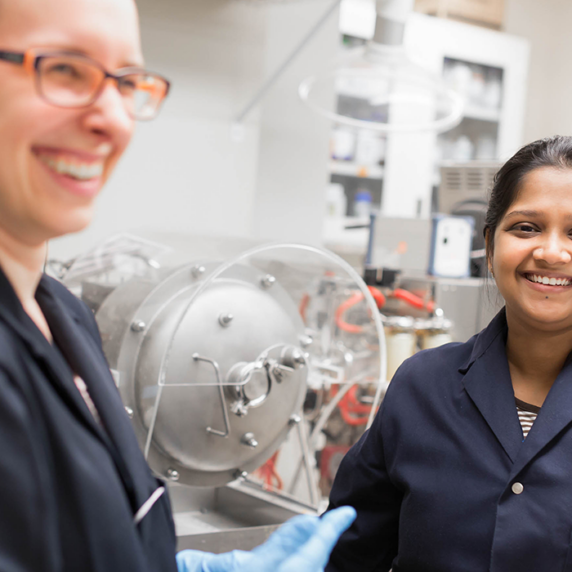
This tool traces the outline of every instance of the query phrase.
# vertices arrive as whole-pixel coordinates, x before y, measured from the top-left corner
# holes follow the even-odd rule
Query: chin
[[[547,330],[572,327],[572,310],[567,311],[561,308],[555,308],[553,309],[546,308],[542,309],[537,309],[527,312],[528,316],[542,328]]]
[[[93,212],[91,208],[87,209],[83,209],[69,213],[65,216],[60,216],[55,220],[50,220],[47,226],[49,230],[50,238],[56,238],[80,232],[86,229],[89,225],[93,217]]]

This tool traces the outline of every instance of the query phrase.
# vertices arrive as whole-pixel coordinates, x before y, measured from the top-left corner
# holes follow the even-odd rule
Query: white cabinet
[[[440,136],[443,159],[455,159],[455,153],[464,156],[460,160],[480,159],[484,160],[507,159],[524,143],[522,139],[525,105],[527,74],[529,58],[529,43],[522,38],[476,26],[414,13],[411,17],[406,28],[405,44],[410,55],[422,65],[441,75],[450,86],[455,88],[466,97],[465,118],[460,126]],[[468,157],[467,150],[454,150],[448,143],[464,136],[471,142],[471,153]],[[490,135],[493,143],[485,142]]]

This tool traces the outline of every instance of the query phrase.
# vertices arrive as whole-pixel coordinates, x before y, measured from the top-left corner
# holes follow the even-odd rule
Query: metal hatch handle
[[[206,430],[207,432],[226,439],[230,434],[230,425],[226,407],[226,401],[224,395],[224,390],[221,384],[219,364],[216,361],[206,357],[201,356],[196,353],[191,357],[196,361],[203,361],[212,365],[215,373],[221,407],[223,414],[224,423],[225,427],[225,431],[220,431],[207,426]],[[158,385],[158,390],[153,411],[153,413],[144,448],[144,456],[147,461],[158,414],[159,407],[164,387],[189,387],[195,385],[191,383],[173,384],[168,384],[164,383],[164,372],[162,372],[161,382]]]
[[[198,361],[202,361],[210,364],[213,366],[215,373],[221,407],[223,414],[224,423],[225,427],[225,431],[221,431],[211,428],[210,426],[206,428],[207,432],[226,439],[230,434],[230,426],[224,393],[224,391],[220,377],[220,369],[218,363],[213,359],[201,356],[195,352],[192,356],[193,360]]]

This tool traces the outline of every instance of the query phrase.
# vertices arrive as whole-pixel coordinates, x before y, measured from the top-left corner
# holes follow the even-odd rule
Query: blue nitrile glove
[[[239,570],[241,565],[249,562],[252,558],[251,552],[237,550],[222,554],[215,554],[194,550],[185,550],[178,553],[176,557],[177,559],[178,572],[213,572],[226,571],[233,572]]]
[[[269,538],[267,542],[250,552],[238,551],[217,555],[190,550],[183,551],[177,554],[178,572],[321,572],[327,562],[332,549],[340,536],[354,520],[356,515],[355,510],[350,507],[342,507],[325,514],[322,518],[307,516],[298,516],[288,521]]]

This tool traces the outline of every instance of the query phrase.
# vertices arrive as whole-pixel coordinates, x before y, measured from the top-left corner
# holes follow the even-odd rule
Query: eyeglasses
[[[125,104],[126,110],[134,120],[150,120],[156,117],[163,101],[169,92],[170,82],[160,75],[133,67],[123,68],[113,74],[106,71],[97,61],[85,56],[64,52],[48,52],[29,50],[22,53],[7,51],[0,51],[0,60],[23,66],[35,79],[35,83],[38,94],[47,102],[58,107],[71,108],[80,108],[87,107],[94,103],[102,92],[107,79],[112,79],[116,84]]]

